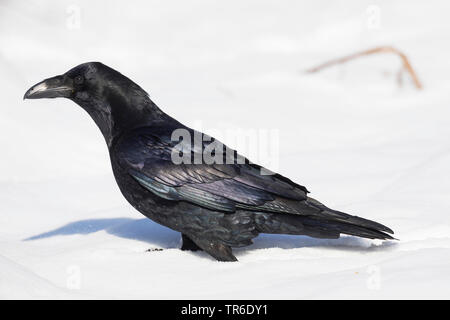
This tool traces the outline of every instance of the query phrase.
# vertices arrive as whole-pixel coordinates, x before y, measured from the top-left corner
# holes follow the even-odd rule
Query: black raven
[[[320,238],[339,238],[340,233],[373,239],[393,239],[388,233],[394,233],[391,229],[379,223],[331,209],[309,196],[306,188],[279,174],[267,174],[264,168],[249,161],[211,137],[199,139],[191,139],[200,133],[185,126],[159,109],[144,90],[122,74],[99,62],[88,62],[80,65],[61,75],[47,79],[31,87],[25,94],[24,99],[65,97],[75,102],[88,112],[101,131],[107,143],[115,179],[122,193],[129,203],[145,216],[163,225],[180,232],[182,236],[182,250],[203,250],[219,261],[237,261],[230,248],[250,245],[253,239],[260,233],[302,235]]]

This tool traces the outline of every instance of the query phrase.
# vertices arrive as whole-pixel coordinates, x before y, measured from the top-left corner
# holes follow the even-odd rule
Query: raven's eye
[[[74,80],[75,84],[82,84],[84,80],[82,76],[80,75],[79,75],[75,77]]]

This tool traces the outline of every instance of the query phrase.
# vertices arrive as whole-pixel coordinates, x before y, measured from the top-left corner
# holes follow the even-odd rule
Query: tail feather
[[[395,238],[390,235],[394,232],[389,228],[377,222],[351,215],[328,208],[313,198],[309,198],[301,202],[304,210],[298,207],[304,214],[272,213],[259,214],[256,221],[258,231],[262,233],[306,235],[321,238],[328,238],[332,239],[339,238],[340,234],[345,234],[372,239],[379,239],[386,240]]]
[[[374,239],[391,240],[395,239],[390,235],[380,230],[372,229],[361,225],[353,224],[337,221],[333,221],[314,218],[306,218],[306,217],[302,219],[302,223],[304,224],[305,228],[310,229],[328,231],[334,231],[340,234],[344,234],[356,236],[365,238]]]
[[[374,221],[362,218],[357,216],[353,216],[339,211],[331,209],[327,207],[318,201],[309,197],[304,203],[309,206],[315,207],[320,211],[319,215],[325,219],[333,221],[338,221],[361,227],[378,231],[386,232],[391,234],[395,233],[391,229],[386,226]]]

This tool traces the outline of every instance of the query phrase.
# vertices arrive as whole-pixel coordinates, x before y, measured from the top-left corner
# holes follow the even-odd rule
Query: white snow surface
[[[449,3],[444,1],[222,1],[67,1],[0,1],[0,111],[0,298],[176,299],[332,299],[450,298],[450,62],[450,36]],[[80,107],[65,99],[22,100],[23,93],[32,85],[86,61],[101,61],[125,74],[146,89],[163,110],[187,125],[209,132],[232,146],[225,133],[227,129],[276,130],[279,139],[277,171],[312,190],[311,195],[333,208],[381,222],[394,229],[398,241],[373,241],[347,236],[334,240],[320,240],[302,236],[260,235],[252,246],[233,250],[240,262],[230,263],[217,262],[205,253],[180,252],[180,234],[147,219],[125,202],[113,178],[106,145],[96,125]],[[402,87],[396,81],[401,64],[397,55],[383,54],[366,57],[310,75],[303,70],[337,57],[380,45],[392,45],[406,53],[425,88],[417,91],[405,72]],[[145,252],[154,247],[164,251]],[[263,157],[254,161],[266,164]]]

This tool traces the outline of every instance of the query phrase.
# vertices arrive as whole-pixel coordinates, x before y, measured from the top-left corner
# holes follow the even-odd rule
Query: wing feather
[[[177,201],[188,201],[211,209],[232,212],[238,207],[250,210],[265,210],[275,212],[293,212],[297,210],[287,200],[301,201],[306,199],[307,189],[277,174],[271,175],[265,175],[261,174],[263,168],[249,163],[237,163],[238,155],[234,155],[235,163],[213,164],[176,164],[171,161],[171,153],[175,145],[165,136],[158,136],[152,133],[150,128],[145,128],[119,143],[119,163],[128,169],[129,173],[144,187],[155,194],[165,199]]]

